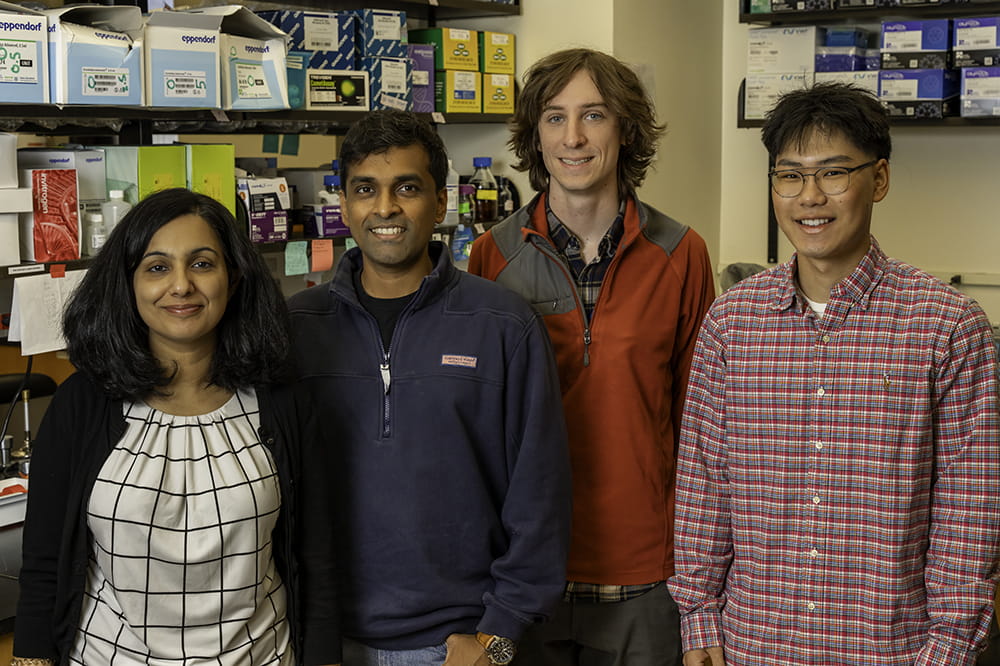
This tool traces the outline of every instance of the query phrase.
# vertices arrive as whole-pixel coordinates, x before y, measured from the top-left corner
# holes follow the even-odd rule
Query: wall
[[[693,227],[706,238],[713,257],[717,256],[720,183],[719,155],[722,141],[717,128],[722,121],[721,96],[717,75],[721,68],[722,0],[617,0],[613,3],[602,0],[523,0],[522,15],[517,17],[456,22],[449,25],[517,33],[518,77],[532,63],[544,55],[565,48],[581,46],[607,51],[638,67],[653,91],[660,120],[667,122],[668,131],[661,143],[660,155],[640,193],[643,199]],[[471,173],[471,158],[476,155],[494,155],[495,172],[513,177],[524,199],[532,193],[526,179],[509,168],[510,155],[506,148],[507,128],[489,125],[446,126],[440,129],[460,173]]]
[[[991,185],[1000,143],[1000,127],[907,127],[893,125],[894,146],[889,196],[875,208],[873,231],[886,253],[946,278],[959,273],[1000,273],[995,256],[1000,248],[1000,234],[994,212],[1000,208],[1000,189]],[[767,155],[760,143],[759,130],[736,128],[737,89],[745,73],[745,45],[747,26],[738,22],[738,2],[725,0],[723,22],[721,151],[720,265],[738,261],[766,263]],[[1000,288],[996,287],[968,288],[967,292],[979,300],[993,321],[1000,321]],[[778,259],[785,261],[793,251],[782,237]]]

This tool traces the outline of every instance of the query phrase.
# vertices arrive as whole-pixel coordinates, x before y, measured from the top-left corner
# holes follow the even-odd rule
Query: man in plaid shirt
[[[887,196],[891,143],[886,113],[874,96],[851,86],[826,84],[786,94],[769,114],[762,135],[769,153],[772,196],[777,222],[797,252],[787,263],[738,283],[711,306],[696,346],[682,426],[676,510],[676,573],[668,585],[681,611],[685,666],[838,665],[960,666],[974,663],[992,622],[1000,526],[1000,465],[996,353],[989,323],[978,304],[924,272],[886,256],[870,233],[872,206]]]

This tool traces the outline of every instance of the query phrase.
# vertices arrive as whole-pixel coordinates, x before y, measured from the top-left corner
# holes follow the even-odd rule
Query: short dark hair
[[[544,106],[564,89],[578,71],[587,71],[605,102],[618,119],[623,144],[619,154],[617,175],[619,194],[622,198],[632,195],[644,181],[646,173],[656,154],[658,141],[666,126],[657,123],[655,108],[636,73],[627,65],[607,53],[585,48],[574,48],[553,53],[536,62],[525,75],[523,88],[510,124],[511,134],[508,144],[518,160],[513,166],[516,170],[528,172],[532,187],[540,193],[548,188],[549,175],[540,152],[538,128]]]
[[[71,362],[114,398],[138,400],[155,393],[160,395],[174,373],[164,369],[150,351],[148,329],[136,308],[133,276],[153,236],[163,226],[183,215],[197,215],[207,222],[220,241],[233,290],[225,312],[217,327],[217,346],[210,368],[210,382],[231,391],[286,378],[289,341],[287,310],[279,286],[269,272],[264,261],[232,214],[219,201],[183,188],[172,188],[149,195],[135,206],[116,225],[68,304],[63,317],[63,330]]]
[[[834,83],[820,83],[808,88],[789,92],[781,96],[775,106],[767,113],[762,132],[762,140],[769,154],[769,166],[774,166],[777,155],[790,146],[803,147],[815,130],[825,135],[841,134],[859,149],[877,159],[890,159],[892,146],[887,111],[872,92],[850,84]]]
[[[342,186],[346,188],[350,167],[358,164],[372,154],[382,154],[393,148],[403,148],[414,145],[421,145],[428,155],[430,173],[438,190],[445,188],[448,170],[448,156],[443,142],[431,125],[414,113],[388,109],[370,112],[354,123],[345,135],[338,156]]]

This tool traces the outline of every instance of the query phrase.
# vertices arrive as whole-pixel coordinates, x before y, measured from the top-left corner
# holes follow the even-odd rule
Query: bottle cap
[[[124,191],[116,189],[109,191],[109,199],[124,199]]]
[[[490,167],[492,163],[492,157],[473,157],[473,165],[475,168],[486,167]]]
[[[339,175],[324,175],[323,182],[325,187],[330,187],[330,186],[340,188],[340,179]]]
[[[90,212],[86,214],[86,220],[90,222],[103,222],[103,217],[102,213],[96,212]]]

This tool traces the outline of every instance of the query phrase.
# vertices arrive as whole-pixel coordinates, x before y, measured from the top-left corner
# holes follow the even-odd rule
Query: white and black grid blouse
[[[258,404],[254,392],[238,392],[218,410],[199,416],[172,416],[141,403],[124,404],[127,432],[101,468],[86,511],[92,546],[81,618],[70,661],[75,664],[181,666],[208,664],[291,665],[293,658],[286,612],[286,595],[272,556],[272,535],[281,504],[277,472],[270,455],[256,434],[259,424]]]

